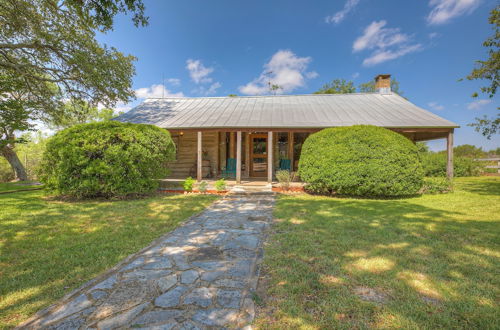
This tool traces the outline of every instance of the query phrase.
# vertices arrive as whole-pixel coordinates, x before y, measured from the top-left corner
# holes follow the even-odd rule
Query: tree
[[[118,101],[127,102],[134,97],[131,78],[136,73],[132,62],[136,59],[129,55],[124,55],[114,48],[99,44],[95,38],[95,30],[106,31],[112,29],[114,16],[118,13],[129,11],[134,13],[133,19],[136,25],[147,25],[142,0],[2,0],[0,7],[0,121],[1,131],[0,152],[9,162],[15,171],[18,179],[26,179],[25,172],[15,153],[15,144],[23,141],[15,138],[15,133],[32,129],[34,121],[47,121],[70,109],[63,106],[63,99],[79,100],[94,106],[101,104],[109,108],[113,107]]]
[[[71,100],[73,101],[67,102],[62,106],[66,109],[57,113],[57,116],[53,116],[50,121],[49,126],[55,129],[64,129],[79,124],[101,121],[110,120],[115,117],[114,111],[113,109],[105,108],[100,109],[85,102],[77,100]]]
[[[454,155],[457,157],[461,157],[478,158],[482,157],[485,153],[482,149],[482,148],[474,146],[475,145],[463,144],[465,145],[461,145],[454,148]]]
[[[480,60],[476,61],[476,66],[466,78],[469,80],[484,80],[489,81],[489,85],[481,87],[480,91],[486,94],[491,98],[495,95],[500,84],[500,5],[498,5],[492,9],[488,20],[493,26],[494,34],[483,42],[483,46],[489,49],[488,50],[489,57],[486,61]],[[481,118],[476,118],[476,122],[468,125],[474,127],[477,132],[480,132],[489,139],[495,134],[500,132],[500,113],[497,113],[497,116],[492,118],[485,117]],[[475,92],[472,97],[477,97],[479,93]]]
[[[344,79],[335,79],[328,83],[326,84],[321,88],[313,94],[340,94],[355,93],[356,89],[353,82],[351,81],[347,81]]]
[[[358,87],[359,92],[366,93],[371,93],[376,92],[375,84],[374,80],[368,82],[360,84]],[[396,79],[392,78],[390,83],[391,87],[391,91],[401,96],[403,95],[403,93],[400,89],[400,84]]]

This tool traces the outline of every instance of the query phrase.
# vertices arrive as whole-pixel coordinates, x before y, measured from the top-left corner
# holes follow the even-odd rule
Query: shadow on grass
[[[281,197],[277,205],[275,215],[279,220],[266,251],[265,272],[270,277],[268,307],[262,314],[257,323],[262,329],[277,323],[279,327],[358,328],[372,327],[377,328],[499,328],[498,298],[499,294],[499,253],[498,195],[498,181],[461,184],[458,188],[478,196],[465,196],[461,208],[455,205],[441,206],[450,197],[460,200],[460,195],[451,194],[406,200],[371,200],[337,199],[313,196]],[[467,206],[484,202],[483,213],[471,213]]]
[[[0,214],[0,298],[0,328],[13,326],[103,271],[113,266],[126,256],[139,250],[161,235],[172,230],[184,219],[202,210],[216,198],[208,195],[194,195],[156,196],[137,200],[65,202],[45,199],[42,192],[22,192],[0,196],[2,207]]]

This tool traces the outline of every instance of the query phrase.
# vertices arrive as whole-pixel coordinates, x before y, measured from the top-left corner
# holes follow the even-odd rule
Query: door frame
[[[268,134],[266,133],[249,133],[248,136],[248,142],[249,158],[249,176],[252,177],[267,177],[267,173],[268,169],[267,163],[268,155],[267,156],[268,148]],[[266,154],[254,154],[253,142],[254,138],[265,138],[266,140]],[[254,172],[253,167],[254,161],[253,163],[254,158],[262,158],[266,159],[266,167],[265,172],[260,172],[256,175]]]

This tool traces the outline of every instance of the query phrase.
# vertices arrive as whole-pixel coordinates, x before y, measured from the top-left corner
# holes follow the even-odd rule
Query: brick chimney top
[[[391,75],[389,74],[380,74],[375,77],[375,89],[378,93],[385,94],[390,94],[391,92],[391,83],[390,79]]]

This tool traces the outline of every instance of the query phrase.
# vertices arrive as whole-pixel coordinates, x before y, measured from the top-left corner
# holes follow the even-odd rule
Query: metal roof
[[[351,94],[324,94],[234,97],[167,98],[157,99],[148,99],[136,107],[118,117],[118,121],[150,124],[169,129],[220,128],[320,128],[364,124],[395,128],[440,127],[458,127],[458,125],[442,118],[428,111],[418,107],[397,94],[361,93]]]

